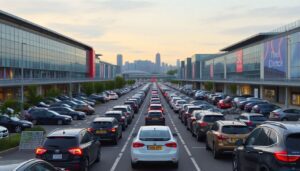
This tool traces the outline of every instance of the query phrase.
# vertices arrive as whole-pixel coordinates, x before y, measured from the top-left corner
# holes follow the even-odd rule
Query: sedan
[[[0,115],[0,125],[6,127],[9,131],[10,132],[14,132],[19,133],[23,130],[27,128],[32,128],[33,124],[31,122],[24,120],[22,120],[16,117],[10,117],[7,115]]]
[[[86,114],[84,112],[76,111],[72,110],[74,109],[63,107],[52,107],[48,109],[56,112],[62,115],[66,115],[71,117],[75,120],[82,120],[86,118]]]
[[[37,159],[29,159],[31,160],[23,161],[14,160],[7,162],[9,161],[4,161],[0,163],[0,170],[7,171],[63,171],[64,169],[54,167],[53,165],[43,160]]]
[[[170,128],[167,126],[142,126],[139,130],[136,137],[134,139],[131,146],[131,162],[132,168],[136,168],[138,163],[149,162],[165,162],[172,163],[177,169],[179,158],[179,150],[177,140],[173,137],[176,136],[172,134]]]
[[[8,129],[2,126],[0,126],[0,139],[10,136],[9,135]]]
[[[275,121],[298,121],[300,118],[300,110],[298,109],[293,109],[289,108],[291,109],[277,109],[271,112],[269,118],[270,120]]]

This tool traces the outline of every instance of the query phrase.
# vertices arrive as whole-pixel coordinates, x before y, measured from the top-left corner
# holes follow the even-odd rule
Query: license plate
[[[162,146],[158,146],[152,145],[153,146],[148,146],[148,150],[162,150]]]
[[[56,160],[62,159],[62,154],[53,154],[53,159]]]
[[[98,130],[97,129],[96,134],[106,134],[108,132],[105,130]]]
[[[230,141],[232,143],[234,143],[239,139],[235,138],[231,138]]]

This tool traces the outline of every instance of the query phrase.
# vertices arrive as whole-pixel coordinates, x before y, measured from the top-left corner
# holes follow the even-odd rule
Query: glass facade
[[[299,32],[291,35],[289,40],[290,40],[290,49],[291,63],[290,61],[291,77],[293,79],[299,79],[300,77],[300,34]]]
[[[222,57],[219,57],[215,58],[213,64],[214,62],[214,68],[213,66],[214,71],[214,73],[213,71],[214,79],[224,79],[224,67],[225,63],[223,55]]]
[[[0,79],[16,79],[21,78],[21,68],[24,67],[24,78],[30,79],[47,78],[87,78],[87,63],[88,51],[84,49],[70,44],[33,31],[31,31],[5,23],[0,20]]]

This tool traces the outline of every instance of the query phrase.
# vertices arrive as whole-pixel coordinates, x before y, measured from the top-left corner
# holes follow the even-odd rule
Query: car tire
[[[97,157],[95,161],[95,163],[101,162],[100,161],[100,154],[101,156],[100,151],[100,147],[98,150]]]
[[[78,116],[74,115],[76,116],[73,116],[73,120],[78,120]]]
[[[235,154],[232,161],[232,165],[233,171],[240,171],[240,169],[237,157]]]
[[[118,137],[116,136],[113,141],[113,144],[116,145],[118,144]]]
[[[177,162],[173,164],[173,168],[177,169],[179,165],[179,162]]]
[[[35,125],[39,122],[37,120],[32,120],[33,125]]]
[[[122,139],[122,131],[119,137],[119,139]]]
[[[122,126],[122,131],[125,131],[126,127],[125,129],[125,126]]]
[[[207,139],[205,142],[205,146],[206,150],[210,150],[210,148],[208,144],[208,143]]]
[[[89,162],[87,158],[85,160],[84,158],[84,162],[81,164],[81,168],[80,171],[88,171],[89,169]]]
[[[185,129],[190,130],[188,126],[185,127],[187,128]]]
[[[202,141],[203,138],[202,137],[198,131],[196,134],[196,138],[198,142]]]
[[[134,170],[135,169],[138,167],[138,163],[131,162],[131,166]]]
[[[57,123],[57,125],[62,125],[63,123],[63,121],[62,120],[58,120]]]
[[[283,118],[282,121],[288,121],[288,119],[287,118]]]
[[[217,150],[216,149],[214,142],[213,144],[213,150],[212,148],[213,152],[213,155],[214,159],[218,159],[220,156],[220,152]]]
[[[23,130],[22,129],[18,124],[15,128],[15,132],[18,133],[19,133]]]

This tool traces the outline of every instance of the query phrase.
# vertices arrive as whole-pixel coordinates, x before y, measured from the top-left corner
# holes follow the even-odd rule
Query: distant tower
[[[176,66],[176,68],[180,68],[180,61],[181,60],[177,59]]]
[[[122,54],[118,54],[117,57],[117,63],[118,69],[117,73],[121,73],[122,71],[123,62],[123,58]]]
[[[160,53],[157,53],[156,56],[156,70],[157,68],[156,72],[160,73],[161,69],[160,71],[161,67],[161,58]]]

